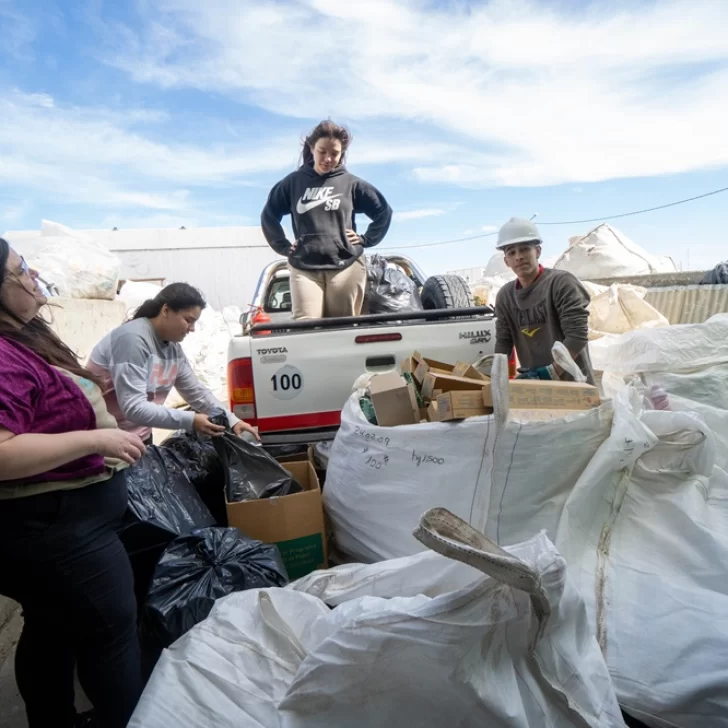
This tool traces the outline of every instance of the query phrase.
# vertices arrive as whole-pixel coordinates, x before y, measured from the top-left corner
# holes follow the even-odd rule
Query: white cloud
[[[499,228],[498,226],[494,225],[483,225],[485,226],[481,226],[480,231],[483,232],[496,232]]]
[[[728,165],[728,147],[723,140],[728,121],[728,45],[725,41],[728,5],[710,0],[665,0],[658,3],[549,7],[535,0],[497,0],[482,4],[448,4],[439,8],[413,0],[331,3],[320,0],[268,3],[240,0],[233,7],[223,0],[160,0],[141,34],[114,27],[118,51],[110,53],[109,61],[128,72],[134,79],[166,88],[193,88],[223,93],[284,116],[311,119],[327,115],[361,122],[396,125],[401,139],[406,128],[424,131],[440,145],[427,157],[410,158],[416,181],[470,186],[532,186],[675,173]],[[382,159],[396,157],[398,143],[379,139]]]
[[[394,213],[393,218],[396,221],[403,222],[411,220],[432,217],[444,215],[446,211],[438,208],[424,208]]]

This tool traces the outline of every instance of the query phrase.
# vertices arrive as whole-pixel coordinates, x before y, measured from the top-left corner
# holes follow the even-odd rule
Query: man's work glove
[[[556,372],[553,365],[549,365],[545,367],[537,367],[528,369],[522,368],[518,370],[517,379],[557,380],[561,379]]]

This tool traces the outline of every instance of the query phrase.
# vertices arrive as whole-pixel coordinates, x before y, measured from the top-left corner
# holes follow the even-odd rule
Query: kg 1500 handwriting
[[[419,454],[413,450],[412,453],[412,461],[415,462],[417,467],[426,464],[438,465],[443,465],[446,459],[426,454]]]

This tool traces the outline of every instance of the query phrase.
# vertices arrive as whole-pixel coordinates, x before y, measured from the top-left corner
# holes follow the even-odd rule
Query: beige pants
[[[294,319],[330,318],[360,315],[364,297],[367,270],[363,255],[351,265],[342,271],[329,270],[313,271],[299,270],[289,265],[290,277],[290,286]]]

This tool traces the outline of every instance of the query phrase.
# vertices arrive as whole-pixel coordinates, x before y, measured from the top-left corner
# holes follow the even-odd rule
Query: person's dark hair
[[[346,127],[338,125],[330,120],[321,121],[303,141],[302,158],[302,166],[313,166],[314,162],[312,150],[318,140],[324,138],[337,140],[341,143],[342,149],[342,154],[340,162],[343,165],[345,161],[347,150],[352,140],[352,136],[350,132]]]
[[[196,307],[204,310],[207,304],[201,292],[194,287],[186,283],[173,283],[165,287],[152,299],[146,300],[133,315],[133,319],[144,318],[152,319],[159,315],[165,305],[176,312]]]
[[[18,326],[0,319],[0,337],[16,341],[31,350],[49,364],[90,380],[100,385],[100,380],[92,373],[81,365],[76,355],[58,336],[51,328],[47,322],[37,315],[27,323],[23,321],[5,306],[0,299],[0,311],[16,322]],[[8,242],[0,237],[0,288],[5,281],[7,274],[7,264],[11,248]]]

